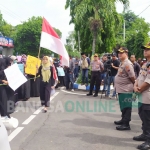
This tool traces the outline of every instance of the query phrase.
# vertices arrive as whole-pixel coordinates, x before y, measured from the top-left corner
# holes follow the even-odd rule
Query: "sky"
[[[21,23],[21,21],[26,21],[33,16],[44,16],[49,22],[52,26],[59,29],[62,33],[62,40],[64,44],[65,42],[69,32],[74,30],[74,26],[73,24],[69,25],[70,18],[69,13],[70,12],[68,8],[68,10],[65,10],[65,6],[66,0],[2,0],[4,1],[1,0],[0,5],[0,9],[4,19],[9,23],[15,26],[16,25]],[[136,15],[139,15],[144,9],[150,5],[150,0],[130,0],[130,7],[129,9],[133,11]],[[146,22],[149,22],[150,24],[150,16],[149,18],[150,11],[150,7],[139,16],[145,18]],[[117,8],[117,10],[120,14],[123,10],[123,8],[122,4],[118,3],[116,4]]]

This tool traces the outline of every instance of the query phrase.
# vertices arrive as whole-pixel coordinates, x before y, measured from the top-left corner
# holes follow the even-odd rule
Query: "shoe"
[[[122,125],[123,123],[123,121],[121,120],[119,121],[114,121],[114,124],[118,125]]]
[[[70,90],[73,92],[74,92],[74,89]]]
[[[86,95],[89,96],[93,95],[94,94],[90,93],[88,94]]]
[[[143,134],[141,134],[141,135],[133,137],[133,140],[138,141],[146,141],[146,136]]]
[[[111,96],[111,99],[116,99],[116,96]]]
[[[127,130],[131,130],[131,129],[129,125],[120,125],[122,126],[118,126],[117,125],[116,130],[122,131]]]
[[[47,110],[45,109],[42,110],[43,113],[47,113]]]
[[[146,142],[138,146],[137,149],[144,150],[149,150],[150,148],[150,142],[146,141]]]
[[[93,98],[94,97],[97,97],[98,95],[99,94],[94,94]]]

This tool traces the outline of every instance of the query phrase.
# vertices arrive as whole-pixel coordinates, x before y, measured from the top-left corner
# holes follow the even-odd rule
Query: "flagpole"
[[[41,49],[41,47],[39,47],[38,58],[38,60],[40,55]]]
[[[39,45],[38,60],[40,56],[41,48]],[[35,75],[34,81],[36,80],[36,75]],[[38,66],[38,61],[37,61],[37,66],[36,67]],[[36,68],[37,69],[37,68]]]

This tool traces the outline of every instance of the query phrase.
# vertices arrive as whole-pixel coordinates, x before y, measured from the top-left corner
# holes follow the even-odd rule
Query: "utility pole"
[[[125,43],[126,33],[125,24],[125,20],[124,18],[124,22],[123,33],[123,39]]]
[[[81,54],[80,47],[80,39],[79,30],[78,33],[78,41],[79,51]]]
[[[80,35],[78,30],[78,43],[80,56],[80,60],[81,60],[81,56],[80,43]]]
[[[124,19],[123,32],[123,39],[125,43],[126,34],[125,21],[125,17]],[[123,15],[125,15],[125,7],[124,5]]]

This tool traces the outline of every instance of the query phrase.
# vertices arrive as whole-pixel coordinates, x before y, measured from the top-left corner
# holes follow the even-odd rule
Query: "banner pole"
[[[38,60],[40,55],[41,49],[41,47],[39,47],[38,58]]]
[[[41,47],[39,47],[39,52],[38,52],[38,60],[40,56],[40,52],[41,52]],[[35,75],[34,82],[36,80],[36,75]],[[36,67],[38,66],[38,61],[37,61],[37,66]],[[37,68],[36,68],[37,69]]]

